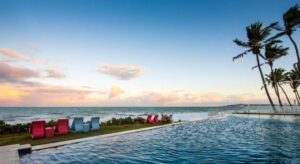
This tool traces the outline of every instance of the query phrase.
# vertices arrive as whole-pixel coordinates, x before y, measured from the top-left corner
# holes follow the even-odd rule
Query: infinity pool
[[[219,163],[246,162],[261,163],[300,163],[300,121],[289,119],[272,119],[229,116],[225,118],[207,120],[200,122],[188,123],[181,125],[125,135],[79,143],[56,148],[32,152],[32,154],[25,155],[21,159],[21,163],[212,163],[210,162]]]

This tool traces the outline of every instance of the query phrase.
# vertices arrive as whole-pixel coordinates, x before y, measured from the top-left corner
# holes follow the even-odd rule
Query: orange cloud
[[[26,96],[27,96],[29,95],[30,94],[24,91],[22,91],[15,87],[10,85],[0,85],[0,99],[13,99],[20,98]]]
[[[117,97],[124,92],[120,87],[114,86],[113,86],[110,91],[109,96],[109,98],[112,98]]]

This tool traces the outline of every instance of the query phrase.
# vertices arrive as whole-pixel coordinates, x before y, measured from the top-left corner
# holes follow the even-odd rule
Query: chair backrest
[[[92,117],[90,123],[90,129],[93,130],[98,130],[100,128],[99,124],[100,118],[98,117]]]
[[[158,115],[155,115],[153,119],[153,123],[158,123]]]
[[[43,120],[39,121],[32,121],[30,131],[31,136],[32,134],[32,138],[39,138],[44,137],[45,133],[45,126],[46,122]]]
[[[58,132],[60,134],[67,134],[69,130],[69,120],[67,119],[60,119],[57,121],[56,128],[56,132]]]
[[[169,121],[172,122],[173,122],[173,115],[171,115],[173,114],[169,115]]]
[[[72,127],[71,127],[73,131],[79,132],[83,131],[83,118],[81,117],[75,117],[72,123]]]
[[[149,123],[152,122],[151,118],[152,120],[152,115],[148,115],[146,121],[147,122]]]

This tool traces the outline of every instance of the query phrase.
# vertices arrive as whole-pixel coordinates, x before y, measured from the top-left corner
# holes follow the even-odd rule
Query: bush
[[[7,124],[2,120],[0,120],[0,135],[14,134],[19,133],[28,133],[29,131],[29,129],[31,125],[31,123],[23,124],[17,124],[13,125]],[[51,127],[56,125],[56,122],[52,120],[46,123],[46,127]]]
[[[31,123],[23,124],[17,124],[13,125],[7,124],[2,120],[0,120],[0,135],[14,134],[21,133],[28,133],[31,125]],[[145,121],[145,119],[141,117],[134,118],[128,117],[124,118],[113,118],[110,120],[106,122],[101,122],[101,125],[125,125],[130,124],[141,123]],[[52,120],[48,121],[50,122],[46,122],[46,127],[52,127],[56,125],[56,121]]]
[[[47,128],[48,127],[52,127],[57,125],[56,124],[57,122],[53,120],[50,120],[50,121],[46,123]]]
[[[145,119],[140,117],[135,118],[127,117],[125,118],[113,118],[110,120],[106,122],[103,122],[100,124],[105,125],[123,125],[130,124],[141,123],[145,121]]]
[[[28,132],[28,131],[30,124],[14,124],[16,125],[5,124],[5,122],[1,120],[0,121],[0,135],[11,134],[22,133],[24,133]]]

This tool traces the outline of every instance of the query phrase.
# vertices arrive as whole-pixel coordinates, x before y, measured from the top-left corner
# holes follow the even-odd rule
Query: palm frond
[[[244,55],[249,54],[247,53],[251,52],[251,49],[247,50],[240,54],[234,57],[233,56],[233,61],[235,61],[237,59],[244,57]]]
[[[279,40],[277,39],[283,36],[287,34],[285,33],[287,32],[283,31],[265,40],[264,43],[268,44],[269,43],[270,43],[275,40]]]
[[[246,48],[248,48],[248,44],[247,43],[242,41],[238,39],[233,40],[234,44],[235,43],[239,46]]]
[[[259,66],[257,64],[255,67],[254,65],[251,69],[253,70]],[[262,66],[265,64],[268,64],[266,62],[259,65]]]
[[[285,29],[288,33],[290,36],[291,34],[294,30],[296,28],[300,25],[300,10],[298,5],[294,5],[296,6],[291,7],[288,11],[284,13],[283,17],[285,28]]]
[[[261,32],[260,36],[261,38],[259,39],[264,40],[266,39],[264,38],[267,38],[270,34],[272,29],[275,27],[275,28],[278,27],[278,22],[273,22],[275,23],[272,23],[268,26],[262,29]]]
[[[264,54],[265,58],[271,62],[275,61],[275,60],[280,58],[281,57],[286,56],[288,53],[288,49],[290,48],[286,47],[281,46],[283,45],[278,45],[275,43],[280,43],[283,41],[277,40],[273,40],[273,41],[265,45],[265,52]]]

